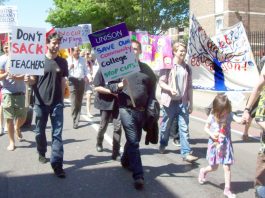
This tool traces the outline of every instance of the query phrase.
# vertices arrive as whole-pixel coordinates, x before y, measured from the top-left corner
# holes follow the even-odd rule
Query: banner
[[[15,27],[12,27],[12,40],[10,54],[10,72],[13,74],[20,74],[39,75],[43,75],[44,73],[45,48],[45,34],[46,30],[43,28],[16,27]]]
[[[77,26],[81,27],[81,31],[82,41],[83,45],[85,43],[89,43],[89,39],[88,35],[92,33],[92,25],[90,24],[80,24]]]
[[[132,38],[140,42],[142,46],[142,53],[140,56],[140,60],[145,63],[149,65],[153,70],[168,69],[172,68],[172,52],[171,41],[170,37],[166,36],[161,36],[151,35],[146,32],[146,33],[142,32],[138,33],[139,32],[130,32]]]
[[[227,29],[226,31],[216,36],[214,39],[216,43],[210,38],[208,36],[205,31],[200,25],[194,16],[192,16],[190,24],[190,33],[187,52],[187,60],[192,69],[193,88],[214,91],[251,91],[257,82],[259,74],[252,55],[250,46],[245,33],[243,26],[239,26],[237,25]]]
[[[74,27],[60,28],[55,28],[55,30],[62,38],[60,46],[60,49],[73,48],[73,47],[82,45],[82,28],[78,26],[72,26]]]
[[[136,59],[133,51],[131,45],[130,37],[125,22],[117,25],[101,30],[89,35],[90,42],[95,52],[95,55],[99,64],[101,68],[101,71],[106,82],[117,79],[136,72],[140,70],[138,63]]]
[[[16,26],[17,24],[17,7],[15,6],[0,6],[0,33],[10,33],[12,30],[12,26]]]

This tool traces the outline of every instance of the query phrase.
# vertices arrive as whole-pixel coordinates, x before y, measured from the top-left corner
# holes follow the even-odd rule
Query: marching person
[[[160,71],[159,84],[161,88],[161,103],[163,106],[162,110],[163,112],[163,116],[160,129],[160,143],[159,152],[164,155],[166,147],[168,144],[171,126],[172,126],[174,119],[177,119],[178,130],[180,143],[180,150],[183,160],[190,162],[194,162],[199,158],[193,155],[190,147],[189,140],[189,114],[192,113],[193,107],[192,81],[191,70],[189,66],[184,61],[186,53],[186,45],[178,42],[173,45],[173,68],[169,70],[170,69],[165,69]]]
[[[139,57],[142,51],[140,42],[132,40],[132,48],[134,52],[140,68],[140,71],[129,75],[124,79],[120,82],[112,85],[112,93],[118,93],[119,104],[119,108],[121,120],[122,125],[125,132],[126,141],[123,154],[121,158],[121,165],[125,168],[127,168],[132,171],[132,175],[134,180],[134,186],[137,190],[141,190],[144,186],[144,175],[139,147],[143,127],[145,123],[146,115],[146,111],[148,104],[148,100],[155,98],[156,86],[156,82],[157,80],[155,75],[151,68],[147,65],[139,61]],[[128,85],[130,88],[132,97],[135,103],[135,108],[129,94]]]
[[[45,155],[47,151],[47,141],[45,132],[47,124],[48,118],[49,116],[51,120],[51,131],[52,137],[50,162],[53,169],[55,175],[60,178],[65,178],[65,173],[63,169],[63,157],[64,153],[62,137],[63,126],[64,116],[63,112],[64,106],[63,99],[65,87],[66,79],[68,75],[68,68],[67,61],[63,58],[59,57],[58,54],[61,38],[56,32],[55,32],[46,37],[47,52],[45,57],[44,68],[44,76],[30,76],[28,80],[30,84],[33,84],[33,88],[35,95],[35,101],[34,110],[36,114],[36,121],[35,119],[36,126],[35,130],[36,136],[37,150],[39,154],[39,163],[45,163],[48,161]]]
[[[0,57],[0,79],[3,84],[2,91],[3,97],[2,105],[3,111],[3,115],[6,120],[7,127],[9,140],[9,145],[7,148],[8,151],[12,151],[15,150],[15,134],[18,141],[21,141],[23,137],[22,136],[20,128],[24,123],[26,118],[26,114],[27,114],[25,106],[25,94],[26,88],[24,80],[24,75],[12,75],[9,70],[10,68],[8,65],[8,61],[9,47],[7,41],[3,47],[3,49],[5,54]],[[15,125],[13,124],[15,119]]]
[[[99,109],[101,117],[100,124],[98,131],[96,148],[98,152],[102,152],[103,150],[103,143],[104,135],[107,129],[108,124],[112,119],[113,121],[113,129],[114,127],[113,138],[112,159],[115,160],[119,160],[120,158],[120,145],[121,131],[122,133],[121,126],[121,119],[120,121],[118,102],[117,94],[113,94],[109,88],[110,85],[117,82],[115,81],[111,81],[107,83],[105,81],[102,75],[101,69],[100,68],[97,72],[95,77],[93,83],[95,87],[96,95],[95,94],[94,104],[95,108]]]
[[[79,47],[76,47],[72,48],[72,52],[71,56],[67,58],[69,73],[69,78],[68,76],[70,90],[71,108],[73,120],[73,128],[77,130],[81,113],[82,102],[85,89],[85,85],[88,80],[87,75],[88,75],[88,71],[85,58],[81,57],[80,54],[80,49]]]

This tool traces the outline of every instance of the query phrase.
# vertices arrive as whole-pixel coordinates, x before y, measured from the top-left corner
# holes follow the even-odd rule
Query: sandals
[[[19,142],[21,142],[23,139],[23,137],[20,129],[15,129],[16,137]]]

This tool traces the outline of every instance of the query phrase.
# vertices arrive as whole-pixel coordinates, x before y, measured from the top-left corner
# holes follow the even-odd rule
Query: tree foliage
[[[145,30],[152,34],[158,34],[165,31],[171,27],[183,27],[187,26],[188,22],[189,0],[54,0],[54,8],[50,9],[49,14],[46,21],[51,23],[54,27],[68,27],[81,24],[91,23],[94,31],[122,22],[126,22],[128,29],[134,31],[137,29]],[[143,6],[143,13],[142,10],[142,4]]]

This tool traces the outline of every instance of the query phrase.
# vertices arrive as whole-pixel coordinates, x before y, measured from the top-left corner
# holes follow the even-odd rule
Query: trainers
[[[119,155],[112,155],[111,158],[116,161],[121,161],[121,156]]]
[[[97,144],[96,147],[97,152],[103,152],[103,148],[102,144]]]
[[[62,167],[60,166],[55,167],[53,168],[54,172],[55,175],[60,178],[65,178],[66,176],[64,171]]]
[[[236,198],[236,195],[231,192],[229,188],[227,188],[229,189],[225,188],[224,193],[225,196],[229,198]]]
[[[159,153],[162,154],[166,153],[165,152],[165,149],[166,147],[162,145],[160,145],[159,149]]]
[[[172,144],[176,146],[176,147],[180,147],[181,146],[179,140],[177,139],[173,139],[173,140]]]
[[[206,177],[205,179],[206,175],[205,172],[203,168],[201,168],[199,174],[198,178],[198,182],[201,184],[204,184],[206,181]]]
[[[88,118],[92,118],[94,116],[90,113],[87,113]]]
[[[44,156],[46,155],[43,155],[39,154],[39,162],[43,164],[44,164],[48,162],[48,159]]]
[[[183,159],[183,160],[191,163],[199,159],[197,158],[199,157],[194,156],[190,154],[186,155]]]
[[[142,190],[144,186],[144,179],[142,178],[137,178],[139,179],[135,179],[134,184],[135,189],[140,190]]]
[[[4,133],[4,128],[1,128],[0,133],[0,135],[1,137]]]

